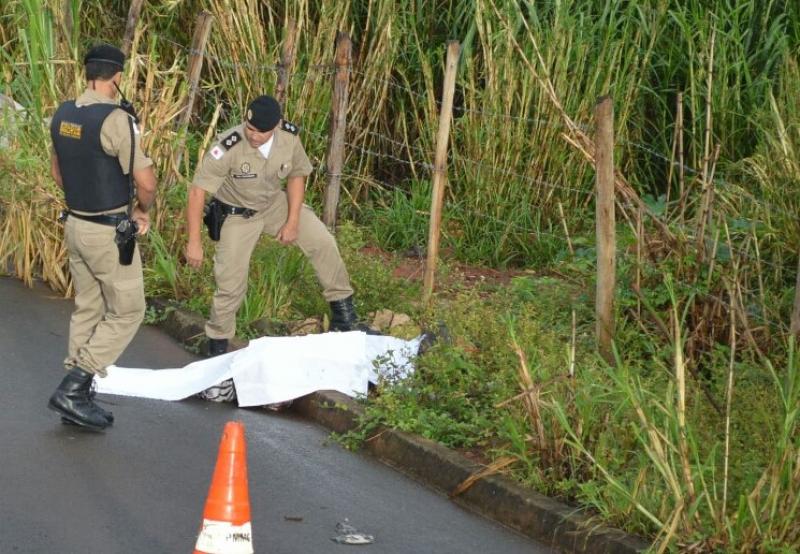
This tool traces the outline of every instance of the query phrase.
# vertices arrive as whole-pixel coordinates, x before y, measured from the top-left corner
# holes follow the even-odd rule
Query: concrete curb
[[[148,307],[159,313],[160,318],[154,323],[172,337],[181,343],[191,348],[197,348],[205,337],[204,331],[205,319],[199,314],[180,307],[172,301],[160,298],[147,299]],[[229,347],[232,351],[247,346],[247,341],[236,338],[229,340]]]
[[[651,545],[639,537],[626,534],[618,530],[602,526],[579,510],[525,488],[500,475],[493,475],[478,481],[462,494],[451,499],[466,508],[562,551],[591,554],[634,554],[645,550]],[[448,494],[467,478],[483,468],[462,455],[435,442],[400,431],[384,428],[365,442],[364,448],[383,462],[442,493]],[[336,391],[320,391],[293,401],[293,411],[338,433],[356,430],[363,408],[350,397]],[[198,314],[188,311],[162,299],[149,300],[149,305],[164,316],[156,324],[179,342],[194,345],[203,337],[204,319]],[[235,340],[230,342],[233,350],[247,345],[245,341]]]
[[[594,554],[624,554],[642,552],[650,545],[640,538],[606,527],[598,526],[598,522],[582,514],[578,510],[523,487],[500,475],[493,475],[480,480],[462,494],[451,498],[454,502],[537,540],[566,552]],[[448,494],[467,478],[483,468],[462,455],[435,442],[397,430],[383,428],[365,442],[364,448],[389,465],[444,494]],[[356,429],[363,408],[349,397],[336,391],[320,391],[294,401],[293,408],[299,414],[339,433]]]

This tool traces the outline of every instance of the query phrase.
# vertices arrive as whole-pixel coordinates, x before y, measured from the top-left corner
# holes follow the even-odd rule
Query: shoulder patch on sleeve
[[[241,141],[242,137],[238,131],[234,131],[220,141],[219,145],[226,149],[224,150],[229,150]]]
[[[299,134],[299,127],[293,123],[284,120],[282,123],[281,127],[283,130],[295,135]]]
[[[214,159],[218,160],[222,158],[224,156],[225,152],[221,146],[220,145],[216,145],[211,149],[210,154]]]

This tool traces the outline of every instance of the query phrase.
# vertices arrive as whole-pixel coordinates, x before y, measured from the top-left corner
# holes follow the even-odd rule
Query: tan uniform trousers
[[[237,215],[227,217],[223,226],[214,259],[214,270],[217,289],[214,295],[210,316],[205,328],[207,337],[215,339],[229,339],[235,335],[235,316],[247,290],[250,257],[260,236],[264,234],[274,237],[286,221],[288,206],[286,194],[280,193],[275,195],[268,208],[249,218]],[[323,289],[323,295],[327,302],[343,299],[353,294],[348,274],[333,236],[310,208],[304,205],[301,210],[296,244],[309,260]]]
[[[132,265],[124,266],[119,264],[117,247],[114,241],[115,227],[90,222],[69,216],[65,225],[65,235],[69,258],[69,266],[76,292],[74,309],[70,323],[68,355],[64,362],[65,368],[69,370],[76,366],[102,377],[106,376],[106,367],[114,363],[131,341],[144,317],[145,304],[141,261],[138,246],[135,250]]]

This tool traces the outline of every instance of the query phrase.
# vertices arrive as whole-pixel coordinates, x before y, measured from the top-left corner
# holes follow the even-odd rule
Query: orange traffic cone
[[[223,432],[216,465],[204,511],[202,527],[193,554],[253,554],[250,507],[247,481],[246,450],[243,424],[239,422],[228,422]]]

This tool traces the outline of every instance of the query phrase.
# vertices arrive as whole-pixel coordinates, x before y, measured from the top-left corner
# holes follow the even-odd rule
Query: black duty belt
[[[257,210],[235,206],[223,202],[216,198],[213,200],[221,207],[224,214],[229,215],[241,215],[245,218],[248,218],[256,214]]]
[[[69,217],[69,216],[95,223],[105,225],[116,227],[119,223],[128,218],[126,213],[87,215],[80,214],[70,211],[64,212],[64,218]]]

